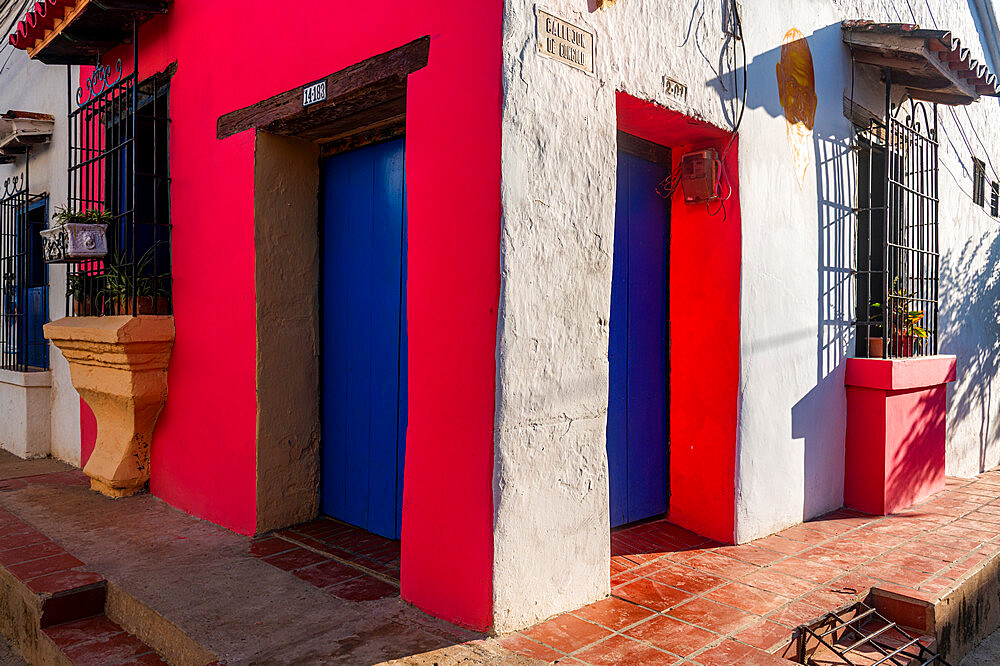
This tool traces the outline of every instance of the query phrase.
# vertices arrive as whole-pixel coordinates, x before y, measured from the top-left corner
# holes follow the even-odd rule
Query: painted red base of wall
[[[945,487],[946,384],[956,379],[956,360],[954,356],[936,356],[923,358],[891,360],[873,359],[848,359],[846,377],[848,406],[845,474],[845,503],[847,507],[873,514],[886,515],[909,507]]]
[[[669,378],[670,412],[669,447],[670,490],[669,517],[672,522],[718,541],[733,543],[735,530],[735,489],[740,323],[741,228],[738,173],[738,139],[726,154],[724,187],[732,192],[724,203],[687,205],[679,192],[672,198],[669,261]],[[713,126],[619,92],[617,99],[618,127],[622,131],[672,149],[675,169],[683,155],[697,149],[715,148],[721,157],[733,135]]]

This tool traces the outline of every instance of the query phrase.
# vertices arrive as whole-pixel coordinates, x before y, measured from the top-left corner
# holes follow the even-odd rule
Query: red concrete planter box
[[[945,488],[946,384],[956,380],[956,358],[950,354],[909,359],[848,359],[845,380],[848,402],[845,475],[845,506],[876,515],[890,514],[908,507]]]

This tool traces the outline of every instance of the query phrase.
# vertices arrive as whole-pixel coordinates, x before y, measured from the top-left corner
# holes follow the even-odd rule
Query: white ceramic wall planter
[[[48,263],[64,263],[89,259],[98,259],[104,257],[107,253],[106,224],[76,223],[67,224],[40,231],[43,241],[43,252],[44,260]]]

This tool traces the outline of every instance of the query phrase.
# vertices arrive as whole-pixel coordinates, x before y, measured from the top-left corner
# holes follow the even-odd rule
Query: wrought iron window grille
[[[20,176],[5,179],[0,200],[0,369],[22,372],[46,370],[49,366],[48,343],[43,336],[42,328],[48,319],[48,271],[42,257],[41,237],[38,232],[46,227],[48,200],[45,194],[30,194],[27,160],[24,171]]]
[[[892,100],[892,71],[885,70],[885,117],[870,119],[868,127],[857,132],[855,149],[858,155],[858,201],[856,209],[856,260],[855,275],[857,314],[855,322],[857,333],[856,355],[860,357],[893,358],[938,354],[939,245],[938,230],[938,134],[937,105],[906,97],[896,104]]]
[[[991,214],[994,218],[1000,216],[1000,182],[993,181],[991,185]]]
[[[124,76],[120,59],[114,66],[103,66],[76,92],[77,107],[69,115],[69,209],[80,212],[97,209],[112,214],[107,231],[108,253],[103,259],[82,261],[69,264],[67,287],[67,313],[78,316],[135,315],[146,314],[163,315],[172,314],[171,235],[168,146],[169,134],[169,87],[172,70],[140,81],[135,70]],[[133,63],[138,63],[137,34],[133,29]]]

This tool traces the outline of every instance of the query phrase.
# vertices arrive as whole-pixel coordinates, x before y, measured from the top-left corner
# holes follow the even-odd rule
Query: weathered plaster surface
[[[723,46],[718,9],[709,6],[696,9],[710,28],[682,44],[692,10],[680,1],[625,0],[606,11],[592,12],[585,0],[540,2],[537,7],[596,32],[596,76],[591,76],[536,54],[534,4],[521,2],[505,3],[504,52],[502,286],[497,349],[498,381],[496,422],[494,607],[496,631],[510,630],[608,594],[609,527],[607,462],[605,445],[608,378],[607,356],[615,198],[616,148],[616,89],[724,125],[728,107],[721,103],[716,83],[707,84]],[[676,102],[663,91],[664,74],[690,85],[687,103]]]
[[[45,65],[31,60],[24,51],[14,50],[0,76],[0,112],[12,109],[52,114],[56,118],[51,142],[34,148],[31,153],[30,186],[32,193],[49,193],[49,214],[55,207],[65,204],[67,193],[67,126],[68,104],[66,67]],[[76,465],[80,465],[80,399],[71,382],[68,364],[56,347],[50,344],[51,392],[50,427],[45,429],[50,440],[37,454],[54,456]],[[54,265],[49,267],[49,320],[65,317],[65,267]],[[25,159],[19,158],[11,165],[0,165],[0,181],[23,172]],[[72,67],[72,80],[76,82],[78,68]],[[6,412],[0,412],[0,418],[6,418]]]
[[[536,54],[534,3],[506,3],[504,54],[502,286],[497,353],[494,598],[497,630],[512,629],[607,593],[607,470],[604,433],[607,395],[607,344],[615,196],[615,89],[730,129],[734,125],[734,74],[742,74],[742,57],[734,65],[732,45],[722,32],[721,3],[671,0],[623,0],[605,11],[585,0],[548,0],[536,6],[596,33],[596,75],[592,77]],[[853,220],[855,165],[849,148],[853,130],[842,112],[842,98],[852,90],[850,55],[841,42],[840,20],[853,17],[951,28],[978,57],[983,57],[967,3],[950,0],[903,4],[880,0],[786,0],[743,8],[749,84],[747,111],[740,129],[740,199],[743,227],[739,428],[733,444],[737,452],[736,541],[748,541],[841,506],[843,499],[845,418],[844,360],[853,354]],[[996,398],[1000,355],[998,322],[1000,237],[996,220],[971,203],[971,153],[1000,168],[1000,104],[986,97],[969,108],[941,109],[942,352],[959,355],[959,378],[949,398],[948,473],[969,474],[1000,463]],[[804,34],[813,56],[818,104],[804,180],[797,179],[775,76],[783,37],[793,27]],[[859,74],[853,82],[858,96],[878,100],[878,81]],[[664,94],[663,75],[689,85],[683,103]]]
[[[851,130],[842,110],[842,98],[849,81],[849,56],[841,41],[840,19],[828,2],[771,2],[765,11],[746,11],[744,29],[748,52],[748,107],[740,130],[741,200],[743,215],[743,269],[741,322],[741,399],[737,473],[736,541],[748,541],[842,505],[846,406],[843,365],[851,338],[850,315],[851,218],[853,165],[849,150]],[[809,162],[804,178],[799,180],[783,108],[779,102],[776,68],[784,35],[793,27],[804,34],[812,54],[817,100],[815,122],[805,149]]]
[[[319,378],[318,305],[319,261],[318,216],[319,152],[316,143],[259,132],[256,137],[254,191],[256,324],[257,328],[256,386],[257,390],[257,532],[261,532],[307,520],[317,515],[319,476]]]

